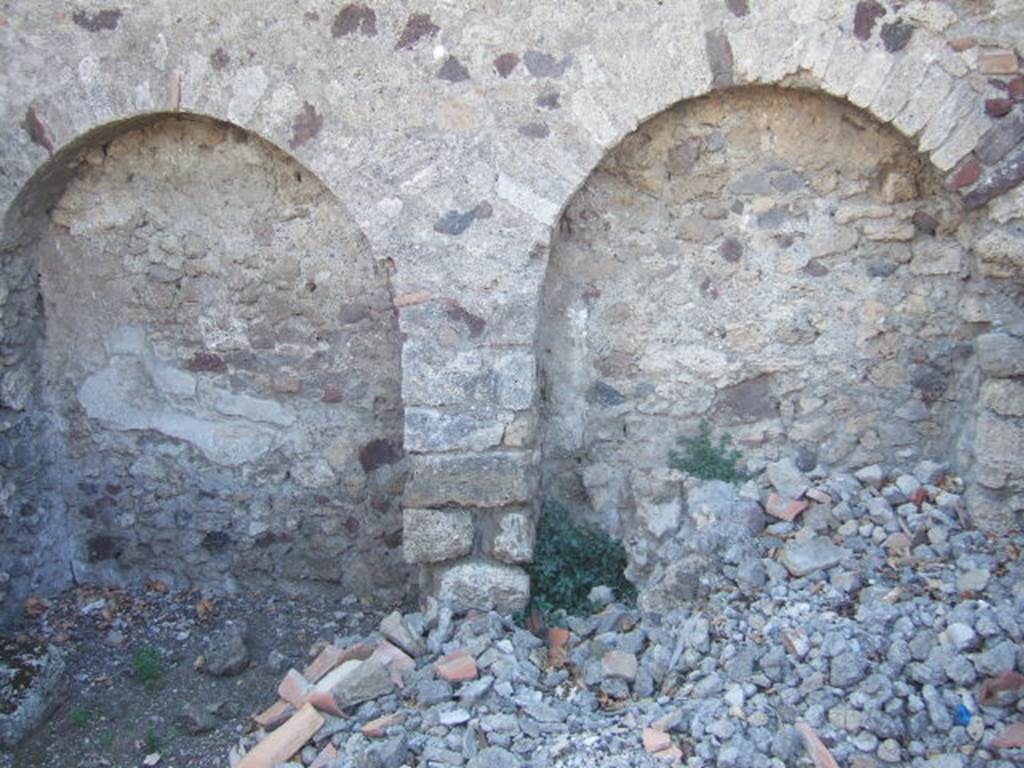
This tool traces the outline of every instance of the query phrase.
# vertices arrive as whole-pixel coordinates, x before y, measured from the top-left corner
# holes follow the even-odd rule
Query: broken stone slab
[[[482,610],[496,610],[503,613],[511,613],[524,608],[529,594],[529,577],[522,568],[479,560],[467,560],[446,568],[440,575],[438,583],[438,599],[449,602],[455,611],[465,611],[471,608]]]
[[[0,709],[0,746],[11,748],[21,741],[27,734],[41,724],[58,703],[65,683],[65,662],[62,654],[56,647],[33,643],[25,643],[0,637],[0,683],[6,690],[0,691],[0,702],[13,706],[12,710]],[[14,688],[15,679],[23,684]]]
[[[833,544],[830,540],[824,537],[818,536],[803,542],[791,543],[783,550],[779,560],[793,577],[802,577],[819,570],[830,568],[838,564],[847,554],[846,550]]]
[[[600,661],[603,675],[607,678],[620,679],[631,682],[636,679],[638,668],[637,658],[634,654],[616,650],[606,652]]]
[[[767,465],[766,474],[771,485],[784,497],[797,500],[803,497],[810,485],[807,479],[797,466],[792,458],[785,458],[781,460]]]
[[[344,708],[349,707],[384,696],[393,692],[395,686],[385,665],[379,661],[371,658],[361,662],[334,685],[330,692],[340,707]]]
[[[379,626],[380,633],[393,644],[411,656],[415,657],[423,653],[423,646],[421,640],[413,633],[405,622],[400,611],[393,611],[382,620]]]
[[[768,515],[786,522],[792,522],[802,512],[808,507],[808,502],[786,497],[779,494],[770,494],[765,505],[765,511]]]

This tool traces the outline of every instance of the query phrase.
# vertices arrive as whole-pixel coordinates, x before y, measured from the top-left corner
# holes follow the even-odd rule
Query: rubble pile
[[[769,465],[759,481],[741,488],[740,496],[757,493],[765,515],[760,534],[751,534],[740,562],[725,561],[707,593],[660,613],[621,604],[607,587],[591,592],[596,613],[532,631],[495,612],[454,616],[450,607],[429,597],[418,612],[389,614],[370,635],[337,637],[317,644],[305,669],[287,671],[270,706],[253,717],[254,729],[230,751],[234,768],[399,768],[403,766],[650,766],[670,764],[743,768],[799,766],[1008,768],[1024,757],[1024,583],[1019,541],[991,538],[971,529],[959,481],[927,461],[908,474],[869,466],[853,475],[801,469],[788,460]]]

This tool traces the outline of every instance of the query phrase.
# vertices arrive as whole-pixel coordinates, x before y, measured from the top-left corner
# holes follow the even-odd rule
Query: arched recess
[[[0,565],[20,590],[53,586],[62,575],[42,562],[63,563],[64,578],[113,582],[159,577],[177,584],[230,588],[236,583],[339,584],[349,589],[402,592],[408,579],[400,554],[401,517],[396,502],[404,483],[398,337],[386,265],[375,260],[365,238],[330,191],[292,157],[254,134],[205,116],[154,114],[98,129],[57,154],[29,183],[7,217],[2,275],[5,280],[3,402],[5,416],[21,431],[5,465],[7,497],[24,513],[7,517],[10,532]],[[52,543],[53,552],[39,554],[41,542]]]
[[[679,434],[693,434],[703,418],[718,432],[729,431],[745,455],[758,461],[797,455],[805,466],[855,467],[877,461],[906,466],[923,457],[959,462],[975,389],[974,335],[987,326],[1021,319],[1017,286],[984,279],[964,238],[978,218],[943,189],[933,168],[906,139],[850,104],[816,93],[768,87],[730,89],[681,103],[644,123],[608,154],[568,204],[554,238],[544,289],[537,348],[542,380],[541,425],[543,492],[584,510],[593,520],[630,539],[638,577],[676,555],[669,544],[682,519],[678,480],[667,468],[668,454]],[[984,303],[987,315],[980,329],[975,311]]]

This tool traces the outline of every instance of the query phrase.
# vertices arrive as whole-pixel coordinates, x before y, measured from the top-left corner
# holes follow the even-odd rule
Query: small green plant
[[[669,454],[669,466],[701,479],[731,482],[744,482],[752,476],[736,465],[743,458],[739,451],[730,447],[731,438],[727,433],[720,436],[717,444],[712,440],[710,427],[706,420],[701,420],[696,436],[679,436],[677,442],[683,451],[671,450]]]
[[[99,741],[101,748],[105,751],[109,751],[114,745],[116,738],[116,733],[113,729],[107,728],[99,735]]]
[[[92,712],[87,709],[79,707],[71,710],[69,717],[71,724],[76,728],[84,728],[89,724],[92,718]]]
[[[636,589],[623,575],[628,561],[624,546],[600,529],[574,522],[568,510],[558,502],[550,501],[545,504],[538,524],[533,561],[527,568],[531,578],[531,600],[527,615],[535,611],[543,615],[548,623],[557,622],[566,615],[588,614],[594,610],[588,599],[588,592],[595,586],[606,585],[612,588],[620,600],[631,602],[635,599]]]
[[[133,656],[133,670],[135,679],[148,690],[152,691],[159,688],[164,674],[164,665],[159,650],[152,646],[144,645],[136,649]]]
[[[146,732],[143,741],[144,749],[147,754],[160,752],[164,743],[159,735],[153,728],[149,728]]]

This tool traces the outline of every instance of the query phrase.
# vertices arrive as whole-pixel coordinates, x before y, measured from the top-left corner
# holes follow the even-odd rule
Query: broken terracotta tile
[[[992,743],[992,747],[1002,749],[1024,747],[1024,722],[1018,722],[1007,727],[1000,736],[995,739]]]
[[[999,694],[1014,692],[1024,687],[1024,676],[1011,669],[995,678],[986,679],[982,684],[978,693],[978,703],[982,706],[986,706],[991,700],[1000,698]]]
[[[309,768],[327,768],[338,755],[338,751],[330,742],[321,751],[310,765]]]
[[[677,764],[681,762],[683,754],[680,748],[674,744],[670,744],[667,748],[651,755],[656,759],[667,761]]]
[[[458,650],[439,659],[435,664],[435,670],[440,677],[449,682],[461,682],[476,679],[477,675],[477,666],[474,658],[465,650]]]
[[[806,748],[809,755],[816,768],[839,768],[838,764],[829,751],[822,742],[814,730],[808,723],[802,721],[795,724],[796,729],[800,732],[804,739]]]
[[[310,703],[318,710],[339,717],[345,716],[334,697],[330,692],[321,690],[314,688],[307,693],[303,703]]]
[[[323,648],[314,660],[303,671],[302,676],[310,683],[314,684],[343,661],[342,657],[346,650],[330,644]]]
[[[324,724],[325,720],[311,704],[305,704],[284,724],[267,736],[248,752],[236,768],[273,768],[278,764],[286,761],[302,747]]]
[[[279,697],[296,708],[301,707],[311,687],[308,681],[294,669],[290,669],[278,687],[277,692]]]
[[[642,734],[642,740],[644,748],[648,753],[653,754],[661,752],[672,746],[672,742],[670,736],[665,732],[648,727],[643,729]]]
[[[806,501],[800,501],[787,498],[777,494],[771,494],[768,498],[766,503],[765,510],[771,516],[787,522],[791,522],[802,512],[807,508],[808,504]]]
[[[265,729],[271,730],[276,728],[294,714],[295,708],[286,701],[280,699],[265,710],[252,716],[252,720]]]
[[[404,718],[401,713],[395,713],[366,722],[360,729],[364,736],[371,738],[380,738],[386,735],[387,729],[401,722]]]

